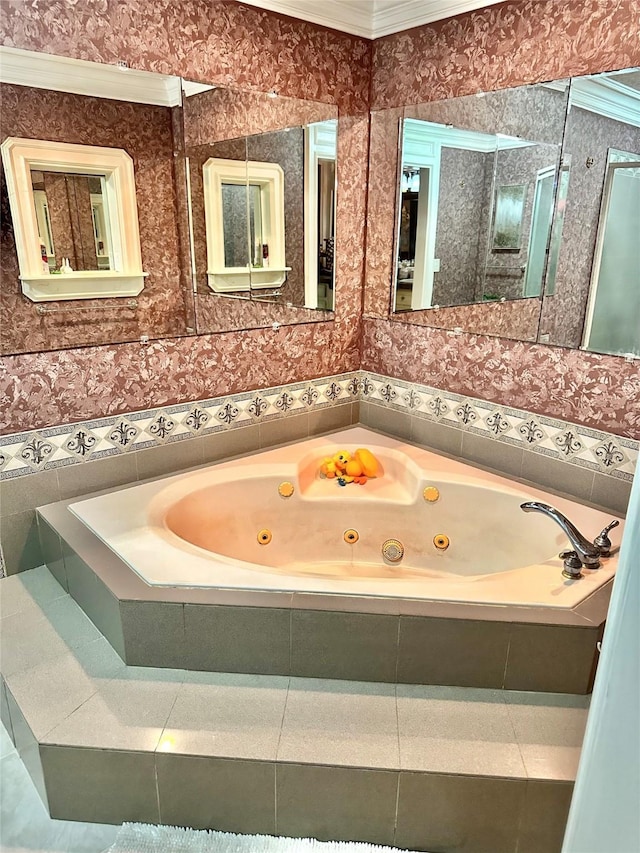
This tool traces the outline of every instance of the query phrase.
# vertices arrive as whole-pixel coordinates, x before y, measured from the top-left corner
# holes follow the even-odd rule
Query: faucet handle
[[[607,525],[595,539],[594,542],[595,546],[598,547],[601,556],[608,557],[610,554],[612,543],[608,535],[609,531],[619,525],[619,520],[615,519]]]
[[[564,560],[562,575],[568,579],[575,580],[582,578],[583,576],[581,572],[582,566],[582,562],[576,552],[571,550],[566,550],[561,552],[559,556]]]

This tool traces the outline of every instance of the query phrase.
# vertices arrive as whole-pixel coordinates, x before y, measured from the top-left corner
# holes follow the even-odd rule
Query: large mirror
[[[366,257],[374,292],[386,290],[391,317],[400,321],[536,340],[556,190],[568,97],[568,80],[551,88],[535,85],[372,113],[370,198],[385,224],[370,224]],[[365,295],[365,312],[380,315],[386,300]],[[383,199],[396,198],[395,211]],[[390,164],[398,165],[393,179]],[[397,152],[391,149],[395,137]]]
[[[375,216],[370,220],[367,265],[372,292],[364,297],[366,314],[384,316],[385,291],[392,320],[624,355],[640,355],[640,255],[638,248],[640,193],[640,72],[629,70],[466,97],[371,114],[370,199]],[[390,161],[398,163],[393,185],[394,209],[383,198],[391,193]]]
[[[555,213],[554,233],[561,235],[554,274],[547,279],[540,324],[539,341],[603,353],[640,357],[640,68],[572,79],[562,158],[565,165],[565,187],[561,182]]]
[[[32,160],[20,193],[13,193],[3,167],[0,183],[1,227],[0,355],[333,319],[334,300],[333,255],[336,193],[335,189],[337,108],[317,102],[218,88],[168,76],[3,47],[0,51],[0,144],[10,139],[28,140],[43,146],[43,156]],[[253,161],[278,165],[283,175],[284,235],[284,280],[267,287],[264,280],[276,266],[277,246],[269,231],[275,220],[265,183],[250,184],[248,171],[248,141],[266,137]],[[82,158],[89,150],[122,151],[133,169],[131,201],[138,221],[139,242],[135,281],[130,274],[135,253],[125,245],[134,216],[123,213],[118,220],[120,181],[102,164],[92,169]],[[240,289],[221,295],[209,286],[209,273],[219,271],[207,256],[207,231],[215,235],[219,222],[226,246],[236,246],[229,262],[248,271]],[[205,221],[204,164],[213,158],[235,159],[243,172],[224,188],[224,215],[217,216],[209,230]],[[29,210],[33,233],[24,243],[30,265],[27,272],[20,271],[18,234],[9,195]],[[271,135],[296,138],[296,161],[285,148],[277,149]],[[66,162],[60,153],[67,146],[80,150],[83,156]]]
[[[3,169],[0,191],[2,205],[0,316],[2,354],[48,350],[193,333],[195,326],[185,228],[177,202],[182,129],[180,119],[180,79],[2,47],[0,68],[2,101],[1,128],[4,155],[12,140],[27,140],[21,181]],[[28,213],[22,223],[14,219]],[[29,219],[32,229],[21,227]]]
[[[205,88],[185,82],[183,108],[185,145],[190,201],[196,322],[199,333],[295,322],[317,322],[331,318],[334,305],[334,256],[336,188],[337,112],[331,105],[216,87]]]

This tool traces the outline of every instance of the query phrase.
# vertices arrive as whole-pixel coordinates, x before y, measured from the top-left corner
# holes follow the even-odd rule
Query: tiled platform
[[[62,586],[80,606],[127,664],[137,666],[399,683],[584,694],[590,693],[612,585],[611,580],[572,609],[532,606],[510,606],[357,595],[331,595],[270,590],[149,586],[67,509],[68,500],[38,508],[38,525],[46,564]]]
[[[44,567],[0,581],[2,718],[53,818],[117,824],[126,820],[171,823],[243,832],[360,840],[426,850],[550,853],[560,848],[587,713],[585,697],[482,689],[391,684],[131,667],[124,664],[96,627]]]

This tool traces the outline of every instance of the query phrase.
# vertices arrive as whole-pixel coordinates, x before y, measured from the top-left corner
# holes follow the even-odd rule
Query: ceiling
[[[245,3],[359,36],[372,39],[495,4],[503,0],[320,0],[245,0],[241,1]]]

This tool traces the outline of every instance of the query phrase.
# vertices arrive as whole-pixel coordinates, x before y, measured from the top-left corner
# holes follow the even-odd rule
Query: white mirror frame
[[[143,291],[145,275],[142,265],[132,158],[122,149],[73,144],[9,137],[2,143],[1,150],[13,223],[22,290],[25,296],[35,302],[80,299],[134,296]],[[72,271],[61,275],[44,272],[39,246],[40,242],[31,174],[31,169],[102,176],[104,180],[111,244],[112,270]]]
[[[211,158],[203,164],[204,198],[208,267],[207,278],[209,287],[215,292],[246,291],[257,288],[274,288],[283,284],[290,269],[285,263],[284,194],[284,172],[278,164],[253,161],[243,161],[215,158]],[[259,185],[261,189],[262,221],[265,225],[269,250],[269,267],[248,266],[225,267],[222,187],[224,183],[244,186]],[[247,234],[247,249],[249,241]]]

